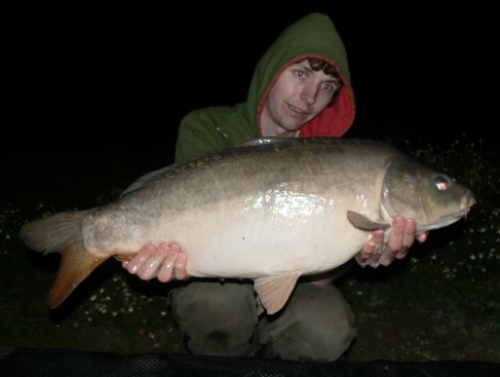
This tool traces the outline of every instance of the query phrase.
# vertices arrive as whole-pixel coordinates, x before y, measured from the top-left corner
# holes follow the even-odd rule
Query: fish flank
[[[393,218],[398,215],[414,219],[417,224],[417,232],[444,227],[464,217],[475,202],[472,191],[457,183],[449,186],[447,190],[436,193],[432,178],[441,173],[405,155],[389,144],[372,140],[325,138],[274,138],[270,140],[258,140],[245,145],[209,154],[146,174],[134,182],[116,201],[84,211],[59,213],[24,225],[20,231],[20,237],[29,248],[41,252],[58,252],[62,254],[60,267],[48,301],[51,308],[57,307],[96,267],[111,256],[126,261],[148,243],[177,242],[187,256],[186,271],[192,277],[244,278],[252,279],[261,304],[268,314],[276,313],[285,305],[299,276],[326,272],[353,258],[362,248],[373,229],[390,227]]]

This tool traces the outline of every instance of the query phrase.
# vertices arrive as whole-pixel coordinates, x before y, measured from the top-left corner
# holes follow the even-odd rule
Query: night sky
[[[1,70],[3,155],[8,154],[11,164],[19,158],[27,158],[36,163],[45,159],[83,159],[89,154],[106,158],[111,155],[148,156],[150,150],[163,151],[166,163],[171,161],[179,120],[190,110],[213,105],[231,105],[244,100],[253,70],[260,57],[285,27],[311,11],[327,13],[336,25],[347,49],[358,108],[356,122],[348,135],[366,137],[389,134],[393,129],[413,129],[422,138],[431,141],[460,139],[464,132],[468,138],[494,138],[499,123],[497,110],[500,44],[499,21],[496,13],[477,2],[463,1],[447,9],[421,5],[367,5],[363,2],[346,2],[318,1],[296,6],[275,4],[281,10],[267,11],[256,4],[224,6],[220,3],[148,1],[109,5],[100,2],[68,1],[64,5],[47,7],[20,2],[2,6]]]

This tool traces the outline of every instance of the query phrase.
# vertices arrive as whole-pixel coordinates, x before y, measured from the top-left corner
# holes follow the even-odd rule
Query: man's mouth
[[[307,109],[303,109],[299,107],[293,106],[295,105],[288,104],[288,107],[292,113],[302,116],[307,116],[310,114],[308,110]]]

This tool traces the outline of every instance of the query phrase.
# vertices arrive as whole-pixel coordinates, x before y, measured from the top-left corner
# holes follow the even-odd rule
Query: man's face
[[[322,71],[314,71],[311,69],[308,61],[305,60],[298,63],[291,65],[282,72],[268,95],[261,117],[261,129],[263,136],[291,136],[304,124],[320,113],[330,102],[333,96],[340,86],[340,79],[327,75]]]

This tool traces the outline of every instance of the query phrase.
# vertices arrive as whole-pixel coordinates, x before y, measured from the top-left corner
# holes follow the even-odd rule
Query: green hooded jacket
[[[176,162],[200,156],[211,151],[232,147],[261,136],[259,120],[261,112],[268,94],[282,71],[290,65],[310,57],[323,59],[335,67],[340,75],[343,84],[334,102],[328,106],[317,116],[301,127],[299,137],[325,136],[341,137],[353,123],[355,115],[355,103],[354,96],[350,83],[350,75],[345,47],[334,25],[328,16],[318,13],[312,13],[299,20],[283,31],[259,61],[253,75],[248,93],[246,102],[239,103],[232,107],[228,106],[209,107],[193,111],[184,116],[179,127],[175,158]]]

